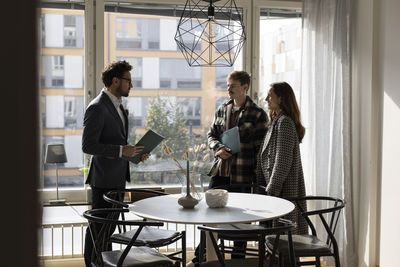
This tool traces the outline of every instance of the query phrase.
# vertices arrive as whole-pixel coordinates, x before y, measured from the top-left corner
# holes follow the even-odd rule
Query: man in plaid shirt
[[[256,156],[266,133],[267,115],[265,111],[252,101],[252,100],[247,94],[250,83],[250,75],[244,71],[232,71],[227,78],[227,89],[229,94],[230,100],[219,106],[215,114],[214,120],[207,135],[209,148],[214,151],[214,163],[209,173],[211,177],[209,188],[221,187],[232,184],[250,184],[255,182]],[[223,132],[238,125],[240,140],[240,152],[236,154],[231,154],[230,149],[221,143],[221,136]],[[243,252],[246,246],[246,242],[234,241],[234,252],[239,253]],[[196,257],[186,266],[194,266],[194,262],[198,262],[199,250],[197,246],[195,253]],[[232,254],[232,258],[240,258],[245,256]]]
[[[250,75],[244,71],[234,71],[227,77],[227,87],[230,100],[220,105],[215,114],[214,120],[207,135],[208,137],[208,145],[214,152],[215,157],[213,166],[210,171],[209,175],[212,176],[210,181],[209,188],[231,184],[247,184],[255,182],[256,157],[266,131],[267,116],[265,111],[253,102],[251,98],[247,95],[250,83]],[[236,126],[239,126],[240,146],[240,152],[236,154],[231,154],[229,148],[224,146],[220,141],[221,136],[223,132]]]

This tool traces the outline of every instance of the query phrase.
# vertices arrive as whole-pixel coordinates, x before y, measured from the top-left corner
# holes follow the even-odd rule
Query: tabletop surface
[[[295,207],[293,203],[284,199],[275,197],[257,194],[235,193],[229,193],[229,197],[227,206],[223,208],[208,208],[204,197],[194,209],[184,209],[176,202],[183,195],[179,194],[159,196],[145,199],[138,201],[130,205],[130,211],[141,217],[153,220],[167,222],[191,224],[213,224],[236,223],[242,223],[258,221],[265,221],[281,217],[291,212]]]

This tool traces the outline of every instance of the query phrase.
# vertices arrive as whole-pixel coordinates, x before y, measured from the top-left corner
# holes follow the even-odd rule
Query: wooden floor
[[[42,262],[40,266],[43,267],[85,267],[85,266],[83,258],[72,258],[70,259],[60,259],[46,260]],[[188,259],[192,259],[194,255],[193,256],[193,252],[188,252],[187,257]],[[322,264],[321,262],[322,267],[327,267],[323,261]],[[314,266],[310,265],[308,266],[312,267]],[[303,259],[306,260],[307,260],[307,258]]]

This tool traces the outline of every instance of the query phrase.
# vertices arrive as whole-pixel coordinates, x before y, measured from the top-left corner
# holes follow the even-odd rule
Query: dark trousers
[[[114,189],[107,189],[101,188],[91,187],[92,193],[92,209],[105,208],[111,208],[113,204],[106,202],[103,198],[103,194],[104,194]],[[96,256],[94,250],[93,241],[90,233],[89,226],[86,230],[85,242],[84,253],[84,257],[85,263],[87,267],[91,266],[91,263]],[[92,227],[95,227],[97,232],[99,232],[102,226],[102,224],[97,223],[92,225]],[[111,249],[111,243],[109,249],[110,251]],[[112,229],[111,234],[113,231]]]
[[[222,188],[230,184],[230,177],[214,176],[212,176],[208,188],[208,189],[217,188]],[[245,250],[247,245],[247,242],[243,241],[234,241],[234,245],[233,252],[231,258],[244,258],[244,254],[234,254],[237,253],[244,253]],[[200,251],[200,250],[199,246],[197,246],[195,252],[195,257],[191,261],[195,263],[199,261]],[[240,188],[234,189],[228,189],[229,192],[242,192]],[[203,251],[203,255],[205,255],[205,251]],[[204,243],[204,247],[205,249],[205,245]]]

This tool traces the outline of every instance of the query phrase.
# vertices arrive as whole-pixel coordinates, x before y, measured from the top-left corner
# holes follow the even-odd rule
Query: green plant
[[[180,104],[174,104],[167,99],[158,97],[149,100],[149,108],[145,124],[145,129],[151,129],[165,137],[165,142],[174,152],[179,159],[184,154],[189,143],[188,130],[185,128],[186,120]],[[163,153],[161,148],[156,148],[152,153],[158,158],[167,158],[167,156]]]

